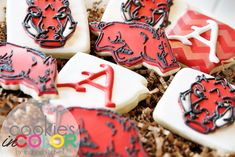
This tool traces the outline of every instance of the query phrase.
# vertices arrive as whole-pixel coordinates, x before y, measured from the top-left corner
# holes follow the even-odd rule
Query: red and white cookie
[[[142,66],[142,65],[157,72],[160,76],[167,76],[174,73],[178,71],[180,67],[172,53],[167,37],[165,36],[165,32],[161,29],[156,30],[149,25],[142,23],[132,23],[114,22],[106,23],[102,22],[98,23],[94,22],[90,24],[90,26],[92,31],[97,33],[99,36],[95,44],[95,49],[97,54],[103,56],[112,56],[118,64],[128,68],[138,68]]]
[[[18,4],[16,5],[14,0],[7,0],[7,41],[13,43],[21,45],[26,45],[35,48],[53,56],[63,58],[69,58],[73,55],[78,51],[86,53],[89,53],[90,49],[90,42],[89,29],[85,4],[83,0],[18,0]]]
[[[16,90],[20,89],[20,90],[36,99],[45,98],[51,98],[58,94],[56,86],[57,69],[56,60],[51,57],[46,57],[45,53],[28,48],[8,43],[0,43],[0,82],[1,86],[5,89],[12,90]]]
[[[75,106],[90,108],[105,108],[117,111],[120,113],[124,113],[128,112],[138,105],[141,100],[145,99],[148,93],[147,84],[147,80],[140,75],[127,69],[96,57],[78,52],[74,57],[70,59],[60,72],[59,74],[57,87],[59,92],[59,97],[51,100],[52,104],[62,105],[67,108],[70,107],[77,107]]]
[[[128,156],[143,157],[147,156],[144,150],[139,138],[138,131],[135,124],[128,119],[117,114],[111,111],[99,109],[72,108],[68,110],[71,112],[66,112],[61,118],[61,124],[67,124],[70,120],[70,114],[72,114],[77,122],[80,132],[79,136],[80,140],[80,145],[78,153],[79,157],[94,156]],[[66,117],[68,113],[68,118]]]
[[[208,17],[192,10],[188,10],[181,18],[179,18],[174,27],[170,31],[168,35],[172,49],[173,53],[176,57],[179,62],[186,66],[196,69],[200,70],[206,73],[212,73],[216,72],[220,70],[224,67],[230,66],[235,63],[235,45],[234,47],[235,39],[235,29],[214,19]]]
[[[221,77],[213,77],[211,76],[193,69],[185,68],[177,73],[174,79],[161,99],[158,103],[154,111],[153,116],[156,121],[168,129],[184,137],[197,143],[229,153],[235,153],[235,141],[230,139],[235,138],[234,132],[235,128],[234,120],[235,118],[235,87],[232,85],[225,79]]]
[[[156,28],[160,26],[162,27],[166,27],[169,23],[168,19],[169,15],[170,8],[173,4],[172,0],[117,0],[110,0],[105,11],[101,21],[108,22],[112,22],[116,21],[123,22],[141,22],[146,23]]]

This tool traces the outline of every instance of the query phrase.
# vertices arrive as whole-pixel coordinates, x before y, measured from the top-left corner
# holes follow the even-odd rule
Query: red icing
[[[35,39],[35,40],[40,46],[45,47],[51,48],[64,46],[64,45],[66,41],[76,29],[76,23],[73,19],[71,13],[68,0],[27,0],[28,6],[27,14],[23,23],[23,25],[26,31],[31,37]],[[65,27],[69,28],[69,32],[68,34],[64,33]],[[30,32],[30,29],[34,29],[37,33],[37,34]],[[31,24],[32,25],[36,26],[33,28],[31,28]]]
[[[58,94],[56,89],[55,82],[57,74],[57,69],[56,60],[50,57],[46,57],[44,53],[31,49],[22,47],[8,43],[0,43],[0,82],[6,85],[23,85],[37,92],[39,97],[45,94]]]
[[[235,57],[235,30],[227,25],[210,18],[204,15],[191,10],[188,10],[178,21],[171,31],[170,31],[169,35],[184,35],[188,34],[192,32],[191,26],[195,26],[202,27],[208,25],[207,20],[210,19],[216,21],[219,27],[218,37],[217,41],[216,54],[220,61],[218,64],[214,63],[209,60],[209,52],[210,50],[208,46],[201,42],[193,38],[188,39],[192,42],[191,46],[184,44],[177,40],[170,40],[171,47],[174,54],[179,62],[192,68],[200,70],[206,73],[211,73],[213,69],[224,64],[232,63],[230,62],[224,62],[224,61]],[[210,39],[211,34],[210,30],[200,35],[204,38]]]
[[[105,106],[108,107],[115,107],[115,105],[112,101],[112,95],[114,80],[114,71],[112,67],[108,65],[104,64],[99,65],[104,69],[96,73],[93,73],[85,71],[82,72],[83,75],[87,75],[88,77],[85,79],[76,83],[69,83],[57,84],[57,87],[69,87],[73,88],[78,92],[86,92],[86,88],[82,87],[82,85],[87,84],[88,84],[105,92]],[[102,76],[106,76],[106,82],[105,86],[99,84],[92,81]]]
[[[214,131],[219,128],[221,127],[230,125],[234,120],[235,95],[235,91],[231,85],[227,84],[228,83],[226,79],[221,79],[217,80],[217,77],[216,79],[212,79],[204,80],[194,83],[189,90],[191,92],[187,95],[190,96],[190,103],[192,111],[190,111],[184,110],[184,103],[180,102],[186,123],[189,126],[197,131],[201,132],[202,133],[208,133]],[[221,120],[221,121],[226,123],[222,126],[217,125],[216,121],[226,113],[230,112],[231,110],[231,117],[227,117],[227,120]],[[202,100],[199,99],[203,98],[199,96],[195,94],[196,89],[198,92],[198,88],[203,94],[204,99]],[[195,102],[199,105],[191,105]],[[196,118],[194,119],[193,117],[194,113]],[[210,90],[214,89],[214,91],[213,92]],[[204,121],[208,121],[205,124]]]
[[[127,119],[111,111],[106,110],[77,108],[71,108],[69,113],[66,112],[61,118],[61,125],[66,124],[67,126],[70,121],[69,115],[72,114],[76,120],[78,125],[80,129],[80,137],[81,141],[78,154],[80,157],[91,156],[128,156],[143,157],[147,156],[143,148],[139,138],[137,129],[134,123]]]
[[[102,54],[102,52],[105,52],[113,56],[113,57],[117,63],[126,67],[135,67],[141,65],[144,63],[159,68],[162,73],[166,73],[172,70],[175,70],[179,68],[176,60],[172,54],[170,46],[163,30],[160,29],[156,30],[150,26],[146,24],[140,23],[130,23],[113,22],[109,23],[91,23],[92,30],[101,32],[98,39],[96,42],[96,48],[97,54]]]

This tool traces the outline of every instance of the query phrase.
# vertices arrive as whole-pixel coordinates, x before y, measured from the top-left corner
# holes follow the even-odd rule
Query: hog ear
[[[96,35],[100,35],[98,34],[101,33],[101,32],[104,28],[105,27],[107,26],[107,23],[103,22],[92,22],[89,24],[91,32]]]

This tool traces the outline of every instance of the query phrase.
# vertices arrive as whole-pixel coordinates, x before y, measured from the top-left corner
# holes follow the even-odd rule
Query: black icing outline
[[[38,96],[43,96],[41,95],[53,93],[58,94],[56,85],[55,81],[57,76],[57,69],[56,62],[54,65],[53,69],[48,68],[46,69],[45,70],[45,74],[42,76],[39,75],[37,80],[34,79],[29,76],[30,72],[32,67],[36,66],[38,61],[37,61],[33,55],[32,59],[33,63],[30,68],[26,71],[21,71],[20,73],[16,74],[2,74],[1,72],[4,71],[10,72],[14,72],[14,69],[11,63],[12,63],[11,57],[14,55],[14,50],[12,50],[9,56],[8,52],[7,51],[4,55],[0,56],[0,62],[0,67],[3,67],[0,72],[0,78],[6,80],[23,80],[27,79],[31,81],[33,85],[34,84],[40,84],[37,87],[39,91],[38,92]],[[49,56],[47,57],[43,52],[30,48],[21,46],[7,42],[0,42],[0,47],[2,46],[11,45],[18,48],[26,49],[26,51],[42,58],[44,64],[48,66],[56,61],[56,59]],[[49,81],[51,81],[51,84],[49,85],[51,89],[55,89],[53,91],[48,89],[45,84]],[[50,73],[54,73],[54,77],[52,78],[48,77],[50,76]],[[6,66],[4,66],[5,63]],[[3,65],[1,65],[2,64],[3,62]]]
[[[158,45],[158,48],[161,52],[161,54],[158,54],[157,57],[160,60],[158,61],[155,59],[150,57],[146,54],[145,49],[146,48],[144,45],[142,52],[140,52],[140,56],[128,59],[123,58],[119,57],[118,53],[122,53],[131,55],[133,52],[129,49],[125,49],[129,47],[128,46],[124,41],[117,37],[113,42],[110,38],[109,40],[111,43],[119,40],[119,41],[123,42],[123,47],[120,47],[117,52],[112,50],[113,47],[110,45],[108,45],[104,47],[98,47],[98,45],[101,41],[103,38],[103,34],[104,36],[103,30],[107,27],[117,24],[125,24],[129,25],[130,28],[141,28],[149,31],[153,34],[152,38],[155,39],[159,40],[161,38],[159,37],[166,38],[167,38],[164,30],[160,28],[156,29],[147,24],[146,24],[139,22],[107,22],[109,23],[102,22],[98,23],[98,24],[96,28],[101,31],[98,38],[95,43],[95,50],[99,49],[100,50],[96,52],[102,52],[102,50],[108,50],[113,52],[115,58],[118,63],[124,63],[124,67],[126,64],[128,68],[129,67],[135,66],[136,63],[143,59],[145,60],[153,63],[164,70],[170,68],[178,67],[179,66],[177,60],[173,54],[168,39],[166,45],[168,47],[169,47],[171,52],[167,53],[164,51],[164,47],[162,50],[162,46],[165,46],[162,42]],[[150,38],[144,32],[140,32],[140,36],[144,37],[145,42]],[[168,54],[172,57],[171,63],[167,63],[165,58]],[[158,62],[160,61],[164,66],[163,66]],[[90,24],[97,23],[95,22],[91,22]],[[144,34],[147,36],[142,35]]]
[[[97,118],[100,116],[104,116],[117,121],[123,126],[123,132],[128,132],[132,130],[133,130],[137,133],[137,137],[132,136],[130,137],[129,142],[131,143],[131,147],[125,147],[125,150],[129,157],[130,156],[138,156],[138,152],[139,154],[140,152],[143,157],[147,157],[143,148],[142,144],[138,135],[138,130],[135,123],[119,114],[113,111],[104,109],[85,108],[79,107],[71,107],[67,109],[72,112],[73,109],[85,110],[96,111],[97,113]],[[115,146],[114,148],[115,141],[111,140],[110,141],[110,145],[106,147],[106,151],[104,152],[82,152],[82,147],[88,147],[95,150],[95,149],[99,147],[96,143],[93,142],[88,132],[85,128],[85,124],[83,120],[79,119],[81,123],[81,125],[79,125],[80,134],[86,135],[82,139],[81,137],[79,153],[82,156],[90,156],[94,157],[99,156],[106,156],[121,157],[121,155],[117,152],[115,152]],[[108,127],[112,130],[112,136],[114,137],[116,134],[116,130],[115,125],[111,122],[106,121],[106,125]],[[134,146],[137,144],[142,148],[139,149]],[[129,140],[127,139],[122,139],[125,140]],[[107,124],[108,122],[109,124],[108,126]],[[110,126],[111,123],[112,126]]]
[[[66,43],[66,42],[72,35],[75,31],[76,30],[77,22],[74,21],[69,5],[69,0],[62,0],[62,2],[64,5],[57,11],[59,11],[55,17],[59,24],[58,26],[57,24],[58,30],[56,33],[56,28],[53,26],[49,26],[48,28],[44,29],[43,26],[42,21],[44,17],[41,10],[38,6],[35,6],[33,0],[26,0],[26,2],[28,5],[29,6],[27,12],[28,12],[22,24],[26,32],[42,47],[50,48],[54,48],[63,47]],[[69,29],[72,30],[65,38],[63,35],[63,33],[68,23],[69,20],[71,23],[71,27],[70,25]],[[54,36],[54,40],[47,40],[48,36],[47,37],[48,29],[52,29],[55,33]],[[30,26],[27,24],[30,22],[34,29],[37,30],[37,36],[36,34],[32,34],[29,30]],[[45,44],[45,42],[59,42],[60,44],[60,46],[48,45]],[[33,24],[32,19],[33,17],[40,18],[40,20],[36,26]],[[60,18],[64,19],[65,17],[66,19],[66,21],[64,26],[63,27],[60,21]],[[32,8],[36,8],[38,11],[39,12],[35,13],[30,12],[31,7]],[[46,10],[49,8],[54,9],[50,3],[49,3],[45,9]],[[64,13],[66,13],[66,16],[64,17],[59,17]],[[63,39],[58,39],[61,37]],[[62,11],[65,10],[64,12]],[[55,1],[57,0],[53,0]]]
[[[152,26],[154,26],[159,23],[160,20],[163,19],[163,21],[160,25],[160,27],[167,27],[170,23],[168,19],[169,17],[170,8],[173,4],[173,0],[167,0],[167,4],[163,3],[160,3],[156,5],[156,8],[153,8],[151,17],[143,16],[145,15],[140,15],[139,10],[143,8],[145,6],[139,1],[141,0],[128,0],[124,3],[122,3],[121,7],[121,11],[124,19],[128,22],[135,20],[139,20],[144,19],[146,23]],[[133,5],[136,6],[136,9],[131,12],[131,10],[130,10]],[[155,19],[155,15],[158,15],[156,14],[161,15],[158,19]],[[125,14],[127,13],[130,18],[129,20]],[[153,2],[154,4],[156,0],[152,0]]]
[[[190,85],[190,89],[187,90],[181,93],[179,97],[180,105],[182,109],[184,114],[183,115],[185,122],[186,126],[187,125],[191,128],[201,133],[206,134],[213,132],[218,128],[224,127],[229,125],[233,123],[235,119],[235,107],[230,104],[235,102],[235,89],[231,86],[227,80],[227,79],[220,77],[219,76],[214,78],[206,78],[204,74],[200,76],[197,76],[196,81]],[[202,81],[208,82],[212,80],[215,80],[214,84],[215,88],[209,89],[209,93],[217,92],[217,96],[220,97],[222,96],[219,90],[219,88],[216,88],[216,84],[217,85],[221,85],[224,89],[229,88],[229,92],[234,93],[234,97],[224,96],[222,97],[223,101],[221,102],[217,102],[216,100],[215,104],[217,105],[216,110],[212,115],[213,116],[208,116],[204,119],[203,123],[198,122],[197,119],[198,115],[199,115],[204,112],[208,115],[209,111],[205,108],[200,108],[200,102],[207,99],[203,92],[207,90],[203,84],[202,85]],[[188,111],[187,112],[183,105],[183,99],[184,101],[187,95],[190,99],[191,94],[193,94],[199,98],[194,102],[190,102],[190,110]],[[222,126],[217,127],[216,124],[216,120],[217,120],[227,113],[228,110],[232,110],[232,114],[230,118],[226,119],[226,123]],[[203,131],[202,131],[198,129],[191,126],[190,125],[190,123],[193,123],[199,126],[205,130]],[[214,127],[210,128],[203,124],[209,124],[207,123],[212,122],[213,126]],[[220,108],[225,108],[225,112],[221,114],[219,111]],[[191,87],[195,86],[196,84],[196,87],[193,91]]]

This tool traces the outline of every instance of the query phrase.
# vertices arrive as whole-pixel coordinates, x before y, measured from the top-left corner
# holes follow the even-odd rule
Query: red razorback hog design
[[[11,89],[15,90],[20,88],[25,93],[37,98],[38,97],[46,95],[56,95],[58,94],[55,81],[57,76],[57,67],[56,60],[51,57],[47,57],[44,53],[28,48],[18,46],[13,44],[7,43],[0,43],[0,82],[3,87],[7,89]]]
[[[72,34],[75,31],[76,27],[76,23],[73,18],[71,12],[69,5],[69,1],[67,0],[26,0],[28,5],[27,15],[26,16],[23,23],[23,26],[26,31],[40,46],[50,48],[61,47],[65,45],[66,41]]]
[[[169,15],[170,7],[171,7],[173,3],[172,0],[127,0],[126,3],[122,3],[122,5],[121,9],[124,17],[126,21],[132,21],[143,22],[151,25],[152,26],[156,26],[154,25],[158,24],[163,27],[166,27],[169,23],[168,19]]]
[[[78,108],[70,108],[69,112],[65,112],[61,117],[61,125],[68,125],[68,123],[72,123],[71,120],[71,113],[76,121],[75,125],[78,125],[79,131],[79,135],[77,139],[80,139],[80,142],[78,154],[79,157],[85,157],[89,156],[94,157],[127,157],[125,156],[134,157],[145,157],[147,156],[140,141],[138,134],[138,131],[134,123],[126,118],[121,116],[117,114],[112,111],[100,109],[88,109],[82,108],[76,107]]]
[[[165,35],[165,32],[161,29],[156,30],[150,26],[146,24],[142,23],[121,23],[123,22],[98,23],[94,22],[90,24],[92,32],[100,33],[95,45],[95,49],[98,55],[112,55],[115,61],[119,64],[128,68],[134,68],[139,67],[142,65],[154,70],[159,74],[163,76],[169,75],[171,73],[175,72],[180,68],[175,58],[172,53],[171,48]]]
[[[188,90],[180,94],[180,105],[182,109],[185,122],[188,126],[197,131],[201,133],[207,134],[216,130],[219,128],[231,125],[234,121],[235,115],[234,108],[235,110],[235,91],[234,87],[230,85],[226,79],[220,77],[212,78],[207,78],[203,75],[197,77],[196,82],[194,82]]]

